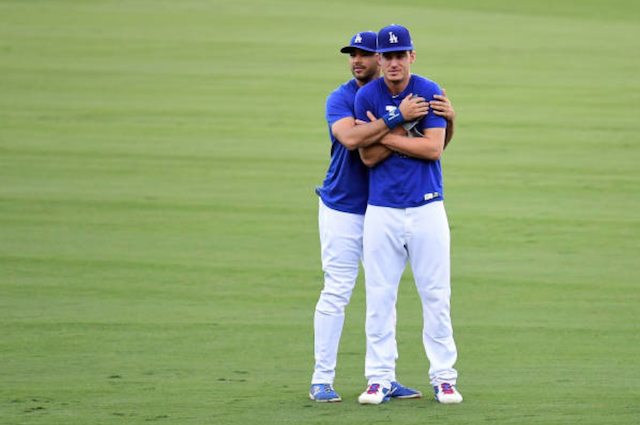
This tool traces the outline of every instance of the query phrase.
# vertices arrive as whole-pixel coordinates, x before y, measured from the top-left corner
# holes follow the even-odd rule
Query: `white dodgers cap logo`
[[[354,43],[360,43],[362,42],[362,38],[360,34],[358,33],[355,38],[354,41]]]
[[[392,34],[394,33],[390,31],[389,34],[389,43],[398,43],[398,39],[396,35]]]

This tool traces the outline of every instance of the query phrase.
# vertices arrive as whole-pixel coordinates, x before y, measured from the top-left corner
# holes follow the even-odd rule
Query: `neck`
[[[396,95],[402,93],[407,87],[409,83],[411,77],[410,73],[407,78],[400,81],[390,81],[385,78],[385,82],[387,87],[389,91],[392,95]]]
[[[372,81],[378,78],[379,78],[379,74],[375,74],[370,77],[366,79],[355,79],[359,87],[362,87]]]

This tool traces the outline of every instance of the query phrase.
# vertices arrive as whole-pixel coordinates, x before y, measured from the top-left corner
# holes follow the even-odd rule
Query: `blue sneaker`
[[[403,399],[422,398],[422,392],[406,387],[402,386],[399,382],[395,381],[391,383],[390,396],[394,398]]]
[[[384,387],[379,384],[375,383],[368,386],[366,391],[359,396],[358,401],[361,404],[381,404],[390,400],[389,392],[390,394],[390,388]]]
[[[311,400],[315,400],[317,402],[342,402],[341,398],[334,390],[331,384],[312,384],[310,388],[309,396]]]

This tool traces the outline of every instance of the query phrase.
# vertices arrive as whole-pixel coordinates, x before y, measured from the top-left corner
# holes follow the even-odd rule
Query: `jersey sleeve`
[[[337,121],[343,118],[354,116],[353,108],[353,104],[346,98],[342,92],[338,91],[334,91],[328,96],[326,103],[326,119],[329,125],[330,126]]]
[[[420,82],[417,92],[419,95],[425,98],[427,102],[435,100],[434,95],[442,95],[442,90],[435,82],[428,80],[424,80]],[[446,128],[447,124],[446,119],[432,112],[430,112],[420,120],[418,127],[422,129],[435,128]]]
[[[355,118],[366,122],[370,121],[367,115],[367,111],[370,111],[375,114],[375,110],[373,105],[372,96],[372,92],[369,87],[373,85],[373,83],[369,83],[370,85],[366,86],[359,90],[356,95],[354,108],[355,110]]]

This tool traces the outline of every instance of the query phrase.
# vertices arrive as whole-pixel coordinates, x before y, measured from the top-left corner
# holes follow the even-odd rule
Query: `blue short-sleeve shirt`
[[[359,214],[365,214],[368,196],[369,174],[368,168],[362,162],[357,150],[350,151],[341,144],[332,133],[331,126],[341,119],[348,117],[355,118],[354,105],[356,94],[359,88],[358,83],[353,79],[339,87],[330,94],[326,102],[326,119],[328,124],[331,143],[331,161],[323,185],[319,190],[319,194],[324,204],[333,209],[344,212]]]
[[[433,201],[444,199],[441,165],[439,160],[434,161],[412,158],[395,152],[389,157],[369,170],[369,205],[399,208],[417,207]],[[369,83],[358,91],[355,102],[356,118],[365,121],[369,121],[365,112],[370,111],[379,118],[399,106],[402,100],[408,95],[412,93],[416,96],[424,97],[428,101],[433,100],[434,94],[443,94],[440,88],[435,82],[413,74],[406,89],[400,95],[391,95],[382,77]],[[430,128],[446,128],[446,119],[433,113],[429,113],[417,122],[416,127],[420,132]]]

